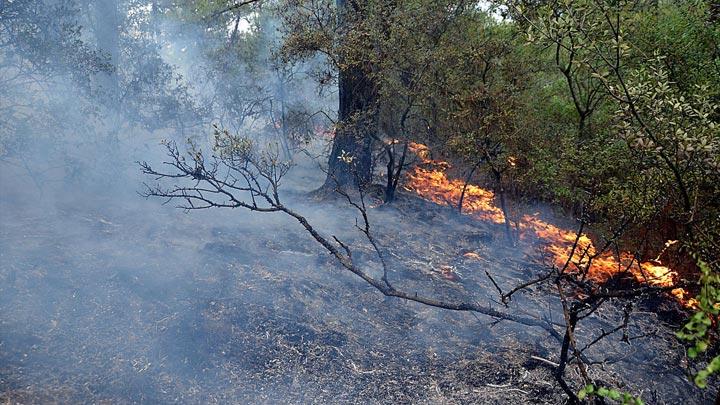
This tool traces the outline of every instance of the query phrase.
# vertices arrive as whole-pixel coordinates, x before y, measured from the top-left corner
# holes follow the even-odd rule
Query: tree
[[[368,67],[360,61],[346,57],[339,60],[338,85],[339,96],[338,117],[339,123],[328,161],[328,174],[323,188],[333,190],[337,187],[344,188],[349,186],[364,185],[371,181],[371,154],[373,141],[372,132],[376,130],[374,115],[376,94],[375,87],[368,74]],[[362,23],[364,10],[358,1],[336,0],[341,46],[355,46],[349,38],[350,30]]]
[[[85,134],[98,116],[96,109],[87,101],[95,97],[96,91],[90,83],[95,76],[112,69],[105,59],[83,40],[82,15],[80,6],[75,1],[39,1],[35,2],[4,2],[0,8],[0,75],[2,82],[0,89],[0,162],[19,167],[28,174],[39,189],[43,186],[42,173],[50,169],[52,163],[31,161],[34,150],[57,150],[62,136],[69,134]],[[68,108],[67,98],[75,96],[72,107]]]

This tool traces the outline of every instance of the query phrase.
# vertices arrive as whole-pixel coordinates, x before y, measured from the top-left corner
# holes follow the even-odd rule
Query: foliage
[[[565,153],[554,156],[546,140],[537,149],[546,163],[532,165],[529,179],[540,179],[554,199],[571,199],[582,189],[587,199],[585,205],[599,226],[611,224],[615,218],[632,218],[634,228],[649,227],[658,222],[671,225],[685,252],[696,251],[704,267],[697,283],[705,304],[679,336],[697,343],[688,353],[695,355],[709,344],[707,330],[715,322],[717,297],[711,294],[718,272],[718,219],[720,215],[718,182],[720,178],[717,85],[720,75],[718,69],[717,26],[711,24],[706,3],[695,1],[679,3],[644,3],[591,0],[537,4],[530,10],[511,4],[514,14],[523,18],[531,42],[552,51],[554,61],[565,81],[580,131],[575,136],[570,125],[560,127],[557,143]],[[716,369],[717,359],[695,378],[699,385],[706,386],[706,378]],[[586,117],[603,124],[599,127],[584,127]],[[542,111],[533,115],[542,122],[547,122],[548,113]],[[558,99],[557,93],[552,91],[553,101]]]
[[[592,384],[588,384],[578,392],[578,398],[582,400],[589,396],[594,395],[607,399],[620,402],[624,405],[643,405],[644,403],[641,398],[635,397],[628,393],[621,392],[617,390],[605,387],[596,387]]]
[[[81,94],[88,97],[94,93],[91,79],[101,71],[107,71],[112,68],[103,57],[81,39],[83,34],[78,3],[72,1],[51,2],[47,1],[29,2],[4,2],[0,10],[0,75],[2,82],[0,89],[0,158],[12,158],[24,152],[39,140],[47,141],[58,128],[65,129],[67,118],[61,115],[66,112],[62,101],[55,97],[44,97],[43,94],[51,94],[56,91],[67,91],[66,79],[72,80]],[[91,115],[92,109],[82,111],[87,115]],[[30,133],[38,134],[34,137],[23,136]],[[34,88],[34,92],[27,89]]]
[[[697,311],[677,334],[678,338],[686,341],[693,345],[688,350],[688,357],[695,360],[701,354],[707,351],[712,341],[716,341],[718,337],[718,326],[720,311],[720,272],[712,270],[707,263],[699,261],[698,265],[701,275],[700,281],[701,289],[696,298],[698,302]],[[706,388],[708,377],[714,373],[720,371],[720,354],[709,360],[707,366],[695,375],[695,383],[702,388]]]
[[[145,3],[140,0],[90,2],[85,0],[4,1],[0,10],[0,117],[0,157],[4,163],[18,167],[35,179],[49,171],[63,172],[67,180],[76,181],[82,178],[90,183],[106,181],[131,162],[120,159],[118,145],[121,137],[133,130],[189,129],[201,122],[200,111],[181,75],[160,54],[162,48],[152,31],[157,22]]]

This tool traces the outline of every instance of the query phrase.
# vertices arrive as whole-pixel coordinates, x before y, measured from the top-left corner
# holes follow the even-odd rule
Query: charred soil
[[[294,222],[279,216],[253,216],[235,211],[214,215],[150,210],[144,201],[130,207],[103,200],[83,204],[76,201],[57,202],[51,210],[29,209],[4,199],[0,237],[0,399],[6,403],[278,403],[564,403],[565,396],[552,377],[552,367],[537,358],[554,361],[558,344],[544,332],[467,313],[455,313],[385,298],[334,263]],[[504,288],[529,279],[541,270],[536,246],[506,246],[500,227],[457,215],[454,211],[403,193],[394,205],[370,210],[375,233],[390,261],[390,277],[397,286],[439,297],[458,297],[492,304],[498,293],[483,272],[489,271]],[[697,391],[685,376],[683,348],[674,340],[671,329],[655,309],[676,305],[671,300],[649,304],[634,314],[630,344],[611,338],[591,353],[608,363],[602,379],[643,395],[649,403],[710,403],[712,390]],[[376,256],[352,227],[353,211],[334,202],[304,201],[297,203],[318,226],[351,241],[363,266],[380,269]],[[513,298],[510,308],[558,322],[560,314],[546,291],[535,289]],[[587,338],[618,319],[620,311],[599,312],[590,327],[577,333]]]

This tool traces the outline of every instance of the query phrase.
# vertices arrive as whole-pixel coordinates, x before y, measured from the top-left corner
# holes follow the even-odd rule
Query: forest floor
[[[132,196],[120,200],[97,194],[66,195],[34,206],[26,194],[14,192],[9,176],[4,178],[10,189],[0,197],[0,403],[563,403],[566,397],[552,377],[552,368],[533,356],[556,362],[559,345],[544,332],[468,313],[458,313],[387,299],[340,267],[293,221],[281,216],[232,211],[183,212]],[[493,302],[498,294],[484,273],[485,269],[505,288],[540,273],[538,246],[507,247],[499,228],[458,215],[453,211],[402,193],[396,205],[371,209],[374,233],[390,258],[390,279],[403,288],[441,297]],[[591,354],[609,361],[601,375],[605,381],[641,394],[648,403],[712,403],[715,390],[696,390],[685,374],[683,349],[672,336],[678,305],[670,300],[641,303],[629,333],[649,335],[628,345],[616,337],[599,346]],[[318,202],[296,193],[291,203],[320,230],[353,243],[358,260],[369,268],[380,269],[376,257],[354,228],[355,212],[336,201]],[[560,322],[557,301],[538,288],[516,297],[509,309]],[[607,310],[578,334],[587,337],[617,320],[621,311]],[[307,178],[297,183],[297,189],[305,189],[317,179]],[[453,268],[453,280],[442,275],[444,265]]]

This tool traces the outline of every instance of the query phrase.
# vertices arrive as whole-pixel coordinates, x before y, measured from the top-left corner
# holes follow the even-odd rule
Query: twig
[[[532,355],[529,357],[534,360],[539,361],[554,367],[556,368],[560,366],[558,363],[552,361],[538,356]]]

